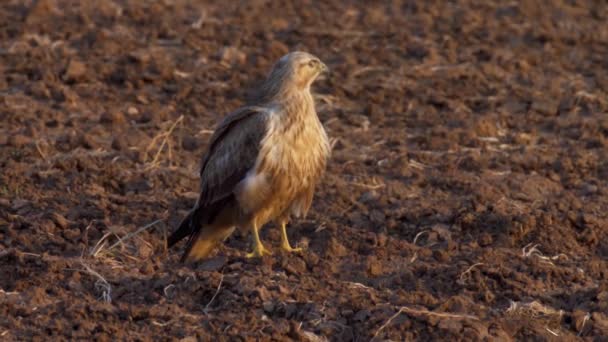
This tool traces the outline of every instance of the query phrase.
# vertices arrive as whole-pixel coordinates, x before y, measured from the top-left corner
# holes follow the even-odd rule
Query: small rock
[[[99,121],[101,123],[109,124],[122,125],[126,123],[126,119],[123,113],[122,112],[118,112],[106,113],[108,112],[101,114]]]
[[[363,322],[367,320],[367,319],[370,315],[371,314],[369,310],[365,309],[361,309],[363,310],[358,311],[353,318],[356,321]]]
[[[559,102],[546,98],[542,98],[538,99],[535,99],[531,106],[531,110],[535,111],[548,116],[555,116],[558,112]]]
[[[586,183],[582,186],[582,190],[585,195],[592,195],[597,193],[598,192],[598,188],[596,185],[588,183]]]
[[[149,246],[146,244],[141,243],[143,244],[139,245],[138,251],[138,255],[142,258],[145,258],[143,259],[150,257],[153,253],[153,249]]]
[[[443,320],[439,322],[438,327],[439,328],[445,330],[446,330],[452,334],[456,335],[460,333],[463,328],[463,325],[461,321],[455,320],[451,320],[447,319],[449,320]]]
[[[67,228],[69,223],[67,219],[62,215],[58,213],[51,213],[50,218],[55,224],[57,226],[63,229],[65,229]]]
[[[260,287],[256,289],[256,291],[260,299],[265,302],[270,300],[271,299],[271,295],[269,291],[264,287]]]
[[[341,316],[346,317],[352,316],[354,313],[354,311],[349,309],[343,309],[341,312]]]
[[[377,233],[377,245],[381,247],[385,246],[387,242],[387,235],[383,233],[379,233],[378,235]]]
[[[373,201],[377,200],[379,196],[378,192],[374,190],[370,190],[361,195],[361,196],[359,199],[359,201],[365,204],[372,203],[373,203]]]
[[[226,258],[220,256],[218,257],[210,258],[199,264],[198,269],[206,271],[217,271],[221,269],[225,264],[226,262]]]
[[[138,179],[140,180],[132,180],[126,183],[124,187],[126,192],[128,192],[132,191],[136,193],[140,193],[145,192],[151,189],[152,188],[151,184],[148,180],[142,179]]]
[[[87,73],[86,65],[79,61],[75,60],[71,60],[69,63],[63,76],[63,80],[71,82],[76,82],[84,80]]]
[[[269,44],[267,48],[267,52],[268,51],[270,55],[277,56],[282,56],[288,53],[289,51],[289,47],[277,40],[272,40]]]
[[[278,287],[279,293],[284,294],[290,294],[291,292],[288,288],[282,285],[278,285]]]
[[[50,0],[39,0],[34,2],[26,16],[25,20],[26,24],[31,25],[36,24],[43,21],[48,18],[50,13],[54,13],[56,9],[52,1]]]
[[[348,254],[348,250],[334,238],[330,238],[329,245],[327,249],[328,254],[333,256],[340,257],[344,256]]]
[[[150,53],[147,51],[143,50],[139,50],[137,51],[133,51],[128,55],[131,60],[141,64],[143,65],[147,64],[151,61],[152,57]]]
[[[67,283],[68,288],[73,291],[84,291],[83,287],[81,282],[77,282],[73,280],[69,280]]]
[[[608,317],[604,314],[600,312],[594,312],[592,315],[593,324],[594,328],[596,328],[600,331],[608,334]]]
[[[434,252],[433,250],[433,258],[439,262],[443,262],[444,263],[450,260],[448,253],[442,250],[435,250]]]
[[[189,136],[185,136],[182,141],[182,148],[187,151],[195,151],[199,146],[199,140],[193,137]]]
[[[12,136],[8,139],[8,143],[10,146],[17,147],[22,147],[29,144],[32,140],[31,138],[24,135],[18,134]]]
[[[140,273],[145,274],[152,274],[154,271],[153,263],[152,262],[148,262],[146,263],[140,267]]]
[[[284,263],[283,267],[288,273],[296,275],[300,275],[306,272],[306,263],[300,258],[289,258],[285,264]]]
[[[482,233],[479,238],[478,240],[478,244],[483,247],[491,245],[493,243],[493,239],[491,234],[486,233]]]
[[[483,118],[479,120],[478,121],[475,126],[475,133],[480,137],[496,137],[498,133],[498,130],[495,122],[496,121],[489,118]]]
[[[17,199],[13,201],[13,204],[12,209],[15,210],[19,210],[30,205],[31,202],[26,200],[21,199]]]
[[[128,115],[134,116],[135,115],[139,114],[139,113],[138,109],[132,106],[130,106],[127,110]]]
[[[375,209],[374,209],[370,212],[369,217],[372,223],[377,226],[381,226],[385,225],[386,216],[382,211]]]
[[[451,237],[451,233],[448,226],[444,224],[436,224],[431,228],[432,232],[433,233],[429,235],[431,236],[435,236],[439,238],[438,240],[441,241],[448,241],[452,240]]]
[[[125,136],[115,136],[113,140],[111,146],[114,149],[119,151],[126,150],[128,147],[128,145],[124,137]]]
[[[285,318],[289,319],[293,317],[298,311],[298,308],[296,304],[294,303],[287,303],[285,306]]]
[[[62,232],[63,237],[68,240],[74,242],[81,236],[81,233],[79,229],[64,229]]]
[[[244,64],[246,59],[246,54],[235,47],[229,47],[225,47],[220,50],[219,55],[220,63],[224,64],[224,65],[228,66],[236,64]]]
[[[270,313],[269,314],[273,312],[275,308],[275,304],[271,301],[265,301],[263,304],[263,309],[266,313]]]
[[[589,320],[590,316],[586,316],[588,315],[588,313],[581,310],[575,310],[572,314],[572,321],[574,325],[575,331],[579,332],[579,333],[585,328],[584,326],[590,324]]]
[[[146,96],[142,94],[137,94],[136,97],[137,101],[142,104],[148,104],[149,102],[149,101]]]
[[[39,82],[34,82],[27,87],[26,91],[28,94],[33,96],[37,98],[46,99],[50,99],[52,95],[51,91],[43,81],[37,81]]]
[[[93,135],[87,134],[83,134],[81,137],[81,145],[86,148],[89,149],[94,149],[98,147],[99,147],[99,143],[93,138]]]
[[[514,142],[519,145],[531,145],[535,140],[535,139],[531,134],[527,133],[519,133],[512,136]]]
[[[137,116],[135,116],[135,121],[138,123],[142,123],[157,122],[159,118],[155,113],[149,112],[144,112]]]
[[[382,274],[382,265],[380,261],[378,260],[373,256],[369,257],[367,261],[367,265],[368,271],[371,276],[378,276]]]

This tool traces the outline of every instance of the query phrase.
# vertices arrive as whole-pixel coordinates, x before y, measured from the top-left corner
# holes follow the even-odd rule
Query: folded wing
[[[246,176],[248,171],[254,167],[259,151],[261,142],[267,132],[267,113],[264,109],[256,107],[245,107],[228,115],[220,124],[212,136],[207,152],[203,159],[200,170],[201,186],[201,193],[196,205],[168,240],[168,248],[185,237],[190,236],[189,242],[184,257],[186,258],[197,240],[213,239],[230,233],[220,231],[229,228],[229,223],[214,224],[215,219],[228,220],[230,215],[226,210],[237,208],[233,192],[237,184]]]

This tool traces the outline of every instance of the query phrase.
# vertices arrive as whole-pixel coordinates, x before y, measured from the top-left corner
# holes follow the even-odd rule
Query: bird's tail
[[[167,241],[167,248],[170,248],[177,243],[187,236],[191,235],[196,226],[198,226],[200,218],[200,215],[197,213],[199,209],[195,208],[184,218],[180,224],[179,228],[171,234]]]
[[[202,214],[202,209],[197,207],[190,212],[182,221],[178,229],[171,234],[167,241],[167,247],[170,248],[189,235],[189,238],[186,249],[181,259],[182,262],[189,261],[196,261],[206,258],[213,250],[213,249],[233,233],[234,227],[224,220],[220,219],[209,224]]]
[[[193,234],[188,242],[188,245],[181,259],[182,262],[191,262],[200,260],[206,258],[214,249],[217,246],[232,234],[235,228],[224,225],[213,224],[204,226],[194,234]]]

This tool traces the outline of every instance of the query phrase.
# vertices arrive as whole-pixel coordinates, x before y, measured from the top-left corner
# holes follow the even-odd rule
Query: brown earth
[[[603,1],[369,1],[312,1],[284,2],[264,1],[4,0],[0,9],[0,340],[50,340],[88,338],[138,340],[271,340],[336,341],[401,340],[606,340],[608,331],[608,6]],[[253,261],[243,258],[248,246],[246,237],[234,236],[209,260],[197,265],[179,264],[180,249],[164,251],[164,239],[194,203],[198,186],[197,167],[213,127],[223,115],[236,107],[277,58],[292,49],[308,50],[322,58],[334,72],[330,78],[317,84],[319,114],[335,144],[331,163],[308,219],[290,225],[291,241],[306,248],[304,255],[283,255],[278,251],[279,231],[272,226],[264,230],[262,238],[276,255]]]

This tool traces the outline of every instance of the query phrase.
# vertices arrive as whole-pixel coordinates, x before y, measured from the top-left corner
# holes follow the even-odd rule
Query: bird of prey
[[[237,228],[252,233],[252,250],[246,257],[259,257],[272,253],[260,242],[259,229],[268,222],[276,222],[281,228],[283,249],[287,251],[297,251],[301,249],[292,248],[287,237],[286,226],[292,216],[299,217],[304,216],[310,208],[315,188],[325,170],[330,153],[330,145],[325,131],[317,115],[310,87],[320,74],[328,70],[327,66],[316,57],[306,52],[292,52],[279,59],[259,87],[255,96],[244,106],[226,116],[214,132],[200,168],[201,193],[194,207],[167,241],[169,248],[185,237],[190,236],[181,261],[197,261],[206,257]]]

